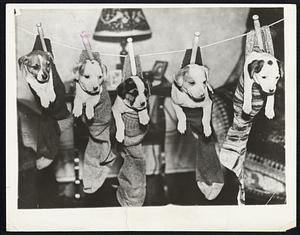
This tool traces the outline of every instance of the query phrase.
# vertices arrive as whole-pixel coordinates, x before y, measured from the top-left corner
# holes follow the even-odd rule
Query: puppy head
[[[261,60],[253,60],[248,66],[248,70],[250,77],[254,79],[261,87],[261,88],[265,93],[270,94],[274,94],[276,90],[276,86],[279,79],[282,75],[282,72],[281,67],[279,63],[273,56],[269,55],[265,55]]]
[[[136,76],[132,76],[121,83],[117,88],[117,92],[118,96],[122,98],[125,103],[129,106],[137,110],[142,110],[146,108],[147,107],[149,92],[149,87],[146,81],[142,80],[140,77]]]
[[[196,64],[189,64],[180,70],[175,76],[174,82],[185,92],[194,100],[196,101],[200,101],[204,100],[208,85],[207,82],[208,75],[208,71],[207,67],[198,65]]]
[[[107,73],[107,69],[105,65],[95,60],[85,60],[85,61],[77,65],[73,70],[74,73],[76,77],[76,80],[80,83],[84,90],[92,94],[96,94],[100,92],[100,88]]]
[[[19,58],[18,60],[19,68],[26,71],[26,76],[28,73],[40,83],[45,83],[49,81],[50,76],[49,76],[51,69],[51,64],[53,63],[53,59],[52,55],[48,52],[41,51],[39,50],[35,50],[28,54]]]

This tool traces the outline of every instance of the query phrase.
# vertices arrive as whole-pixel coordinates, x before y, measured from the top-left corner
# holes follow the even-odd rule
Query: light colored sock
[[[36,160],[36,166],[38,170],[42,170],[44,168],[48,167],[53,161],[52,159],[44,158],[46,157],[42,157]]]
[[[222,183],[213,183],[212,185],[208,185],[204,182],[202,182],[198,181],[197,184],[202,193],[205,195],[206,199],[211,200],[215,199],[219,194],[222,189],[222,188],[224,184]]]

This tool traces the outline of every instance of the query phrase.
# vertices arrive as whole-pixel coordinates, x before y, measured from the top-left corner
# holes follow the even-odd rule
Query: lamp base
[[[121,40],[121,44],[120,42],[122,49],[120,53],[121,57],[120,55],[120,62],[122,63],[118,64],[117,64],[116,68],[119,69],[121,69],[122,71],[125,59],[124,55],[125,56],[129,54],[128,53],[125,48],[126,48],[127,43],[127,39],[126,38],[122,38]]]

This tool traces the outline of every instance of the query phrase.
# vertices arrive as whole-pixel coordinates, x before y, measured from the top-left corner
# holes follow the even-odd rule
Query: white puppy
[[[116,123],[116,138],[118,142],[122,143],[124,139],[125,135],[125,125],[122,118],[122,114],[127,113],[133,112],[137,112],[139,117],[139,122],[143,125],[148,124],[150,120],[147,109],[148,105],[149,88],[147,84],[144,80],[137,76],[132,76],[128,78],[119,85],[117,89],[117,96],[113,106],[112,105],[112,110]]]
[[[271,119],[275,117],[274,108],[274,94],[276,90],[276,86],[279,79],[282,75],[281,68],[277,59],[268,53],[264,53],[252,52],[246,58],[244,68],[244,93],[243,110],[246,114],[250,114],[252,110],[252,89],[253,83],[259,84],[263,92],[267,94],[267,100],[265,108],[265,114],[267,118]]]
[[[210,136],[212,132],[210,123],[211,121],[211,116],[212,102],[209,96],[208,90],[213,91],[207,81],[208,75],[208,71],[207,67],[194,64],[189,64],[180,70],[175,76],[174,81],[172,85],[171,96],[173,101],[173,105],[176,115],[178,119],[178,124],[177,128],[180,133],[184,133],[186,130],[186,116],[181,107],[196,108],[203,107],[203,116],[202,118],[203,130],[206,137]]]
[[[76,77],[76,96],[75,94],[73,113],[76,118],[82,115],[82,111],[84,103],[86,106],[86,115],[88,119],[92,119],[94,116],[94,108],[99,101],[102,90],[102,85],[104,78],[107,74],[107,70],[105,66],[101,63],[95,60],[86,60],[81,63],[73,69]]]
[[[37,95],[40,98],[41,104],[44,108],[48,108],[51,102],[54,102],[56,98],[56,95],[54,90],[53,81],[52,67],[53,61],[52,55],[50,53],[39,50],[34,50],[28,54],[19,58],[18,63],[21,70],[27,82]]]

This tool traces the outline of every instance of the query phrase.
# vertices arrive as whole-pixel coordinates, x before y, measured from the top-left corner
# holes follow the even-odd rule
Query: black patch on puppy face
[[[119,96],[123,99],[127,99],[131,105],[134,103],[135,99],[138,95],[138,90],[136,85],[132,78],[128,78],[117,87],[117,92],[118,96]]]
[[[249,73],[251,78],[253,77],[254,73],[259,73],[261,70],[264,64],[264,60],[253,60],[248,66],[248,73]]]

